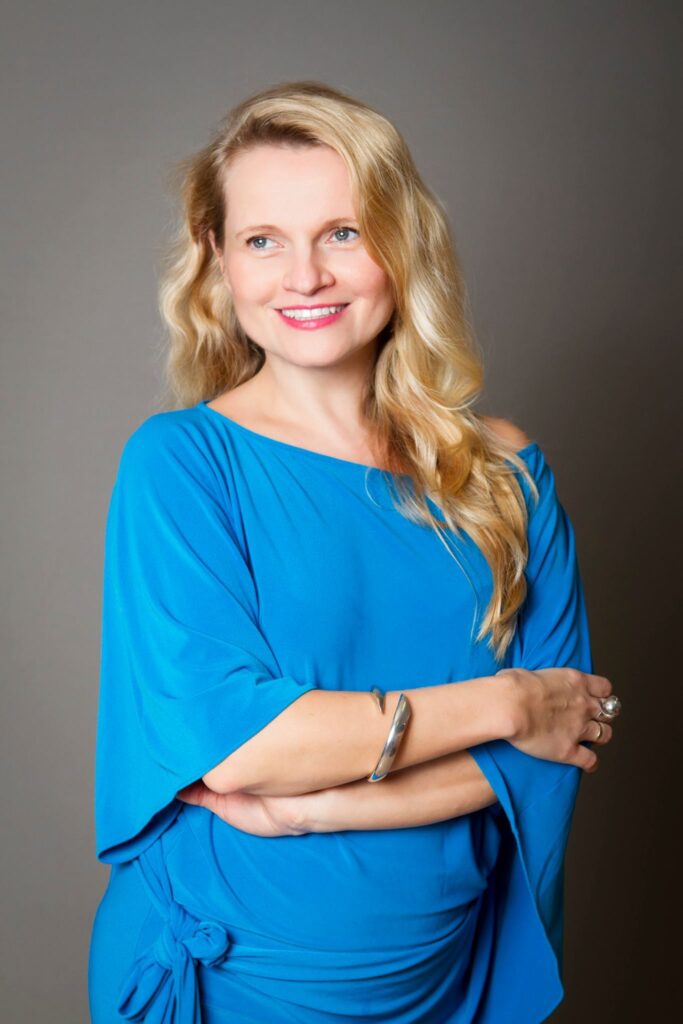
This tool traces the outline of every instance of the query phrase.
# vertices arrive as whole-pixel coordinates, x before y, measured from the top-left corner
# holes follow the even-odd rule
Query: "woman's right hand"
[[[599,731],[596,717],[601,710],[600,699],[612,695],[612,684],[606,677],[582,672],[574,668],[558,667],[534,670],[515,668],[504,669],[495,674],[506,676],[511,683],[513,706],[514,734],[507,739],[517,748],[535,757],[557,762],[572,764],[588,772],[597,771],[598,759],[595,751],[581,745],[582,741],[603,745],[612,740],[613,728],[606,720],[600,720],[603,728],[600,739],[596,738]]]

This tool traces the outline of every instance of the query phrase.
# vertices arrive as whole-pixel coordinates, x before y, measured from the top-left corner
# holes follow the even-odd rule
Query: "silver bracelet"
[[[373,687],[370,691],[376,700],[376,701],[381,712],[384,713],[385,709],[385,694],[381,689],[377,687]]]
[[[401,693],[397,705],[383,750],[374,771],[367,777],[367,781],[372,782],[383,780],[389,772],[396,755],[406,727],[412,713],[409,702],[405,694]],[[376,699],[381,711],[384,712],[384,693],[375,686],[371,691]]]

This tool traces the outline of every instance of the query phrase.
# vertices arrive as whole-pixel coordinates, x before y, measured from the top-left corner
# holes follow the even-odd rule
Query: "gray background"
[[[477,333],[487,357],[487,388],[481,411],[511,418],[542,445],[557,477],[560,496],[575,525],[590,615],[596,671],[610,676],[626,707],[596,775],[585,777],[568,856],[565,1001],[553,1021],[641,1022],[670,1019],[669,993],[678,981],[666,928],[673,881],[672,804],[678,672],[669,638],[676,635],[680,602],[676,478],[680,465],[680,312],[673,298],[681,282],[680,161],[675,60],[682,38],[681,6],[664,2],[366,2],[4,3],[2,53],[2,402],[2,752],[2,1020],[73,1024],[87,1020],[86,972],[90,926],[109,871],[93,857],[93,768],[99,656],[100,595],[105,515],[121,446],[132,430],[156,409],[161,389],[161,327],[156,294],[158,269],[173,212],[163,186],[170,163],[202,145],[220,116],[249,92],[288,78],[317,78],[352,92],[384,111],[404,133],[424,177],[448,206],[469,288]]]

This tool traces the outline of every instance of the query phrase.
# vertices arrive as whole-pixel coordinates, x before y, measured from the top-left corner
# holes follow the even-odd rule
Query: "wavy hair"
[[[528,510],[514,467],[526,477],[535,501],[539,493],[524,460],[472,408],[483,387],[483,362],[467,315],[465,287],[443,205],[422,181],[403,137],[391,122],[368,105],[323,83],[309,80],[281,83],[252,95],[231,110],[202,149],[174,165],[170,182],[183,213],[168,252],[160,286],[159,306],[169,334],[165,372],[167,405],[185,407],[214,397],[250,379],[263,366],[265,351],[241,329],[208,236],[212,229],[218,249],[223,249],[226,208],[224,172],[235,155],[257,145],[330,146],[343,158],[351,178],[360,233],[369,256],[385,271],[393,287],[394,314],[377,339],[376,356],[363,396],[363,411],[386,457],[395,505],[409,519],[433,527],[472,585],[478,605],[480,596],[456,554],[446,530],[456,537],[464,530],[481,550],[491,570],[492,593],[475,638],[486,638],[497,660],[502,659],[514,633],[518,611],[526,596]],[[431,511],[430,498],[443,518]]]

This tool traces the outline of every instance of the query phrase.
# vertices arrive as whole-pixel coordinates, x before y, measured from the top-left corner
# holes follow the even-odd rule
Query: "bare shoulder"
[[[522,449],[531,443],[531,440],[522,429],[510,421],[500,417],[484,416],[480,416],[481,419],[489,429],[493,432],[502,440],[510,444],[516,449]]]

